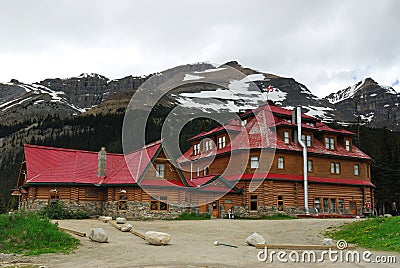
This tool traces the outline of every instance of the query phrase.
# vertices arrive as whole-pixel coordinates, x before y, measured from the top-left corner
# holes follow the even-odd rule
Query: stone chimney
[[[97,176],[100,177],[105,177],[106,175],[106,152],[105,147],[101,147],[101,151],[98,152],[98,167]]]

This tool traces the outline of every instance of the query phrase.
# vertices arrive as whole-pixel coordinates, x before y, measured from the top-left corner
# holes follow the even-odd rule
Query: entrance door
[[[351,201],[349,204],[350,208],[350,213],[354,215],[357,215],[357,209],[356,202]]]
[[[212,202],[212,210],[213,208],[212,213],[213,217],[219,218],[220,214],[219,211],[220,213],[219,208],[219,201],[216,201]]]

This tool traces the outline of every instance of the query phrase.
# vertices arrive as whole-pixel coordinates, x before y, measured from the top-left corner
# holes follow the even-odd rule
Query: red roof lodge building
[[[20,195],[19,208],[37,210],[53,202],[62,202],[70,209],[83,209],[95,215],[123,216],[134,219],[147,218],[173,218],[185,211],[193,211],[211,214],[215,217],[225,217],[230,210],[237,216],[253,216],[278,213],[305,214],[304,170],[307,170],[308,191],[308,206],[312,214],[343,215],[363,215],[373,212],[374,186],[371,182],[370,167],[372,159],[352,143],[353,132],[333,129],[314,117],[301,114],[301,138],[307,150],[307,161],[303,162],[302,147],[298,140],[298,126],[292,111],[272,105],[266,105],[243,114],[224,125],[191,137],[192,147],[177,160],[172,159],[163,141],[155,142],[127,155],[106,153],[103,147],[100,152],[93,152],[29,145],[25,145],[25,153],[17,185]]]

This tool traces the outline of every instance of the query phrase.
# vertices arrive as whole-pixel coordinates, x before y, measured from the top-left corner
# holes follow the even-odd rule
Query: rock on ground
[[[126,218],[121,217],[117,217],[116,219],[116,223],[119,224],[125,224],[127,220],[126,219]]]
[[[106,232],[105,232],[103,228],[93,228],[92,230],[91,228],[89,235],[89,239],[96,242],[104,243],[108,242],[108,236]]]
[[[125,223],[126,224],[122,225],[120,230],[123,232],[129,232],[132,228],[133,226],[131,224]]]
[[[253,234],[246,238],[246,243],[251,246],[256,246],[258,244],[265,244],[266,242],[266,241],[261,235],[257,233],[253,233]]]
[[[169,234],[161,232],[149,231],[145,233],[145,239],[149,244],[154,245],[166,245],[170,243],[171,237]]]
[[[324,238],[322,244],[322,245],[327,246],[333,246],[334,244],[332,239],[328,238]]]

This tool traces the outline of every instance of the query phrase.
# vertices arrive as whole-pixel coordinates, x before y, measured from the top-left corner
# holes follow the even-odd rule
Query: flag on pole
[[[268,93],[271,92],[275,91],[274,90],[273,86],[270,85],[266,88],[264,88],[264,91]]]

